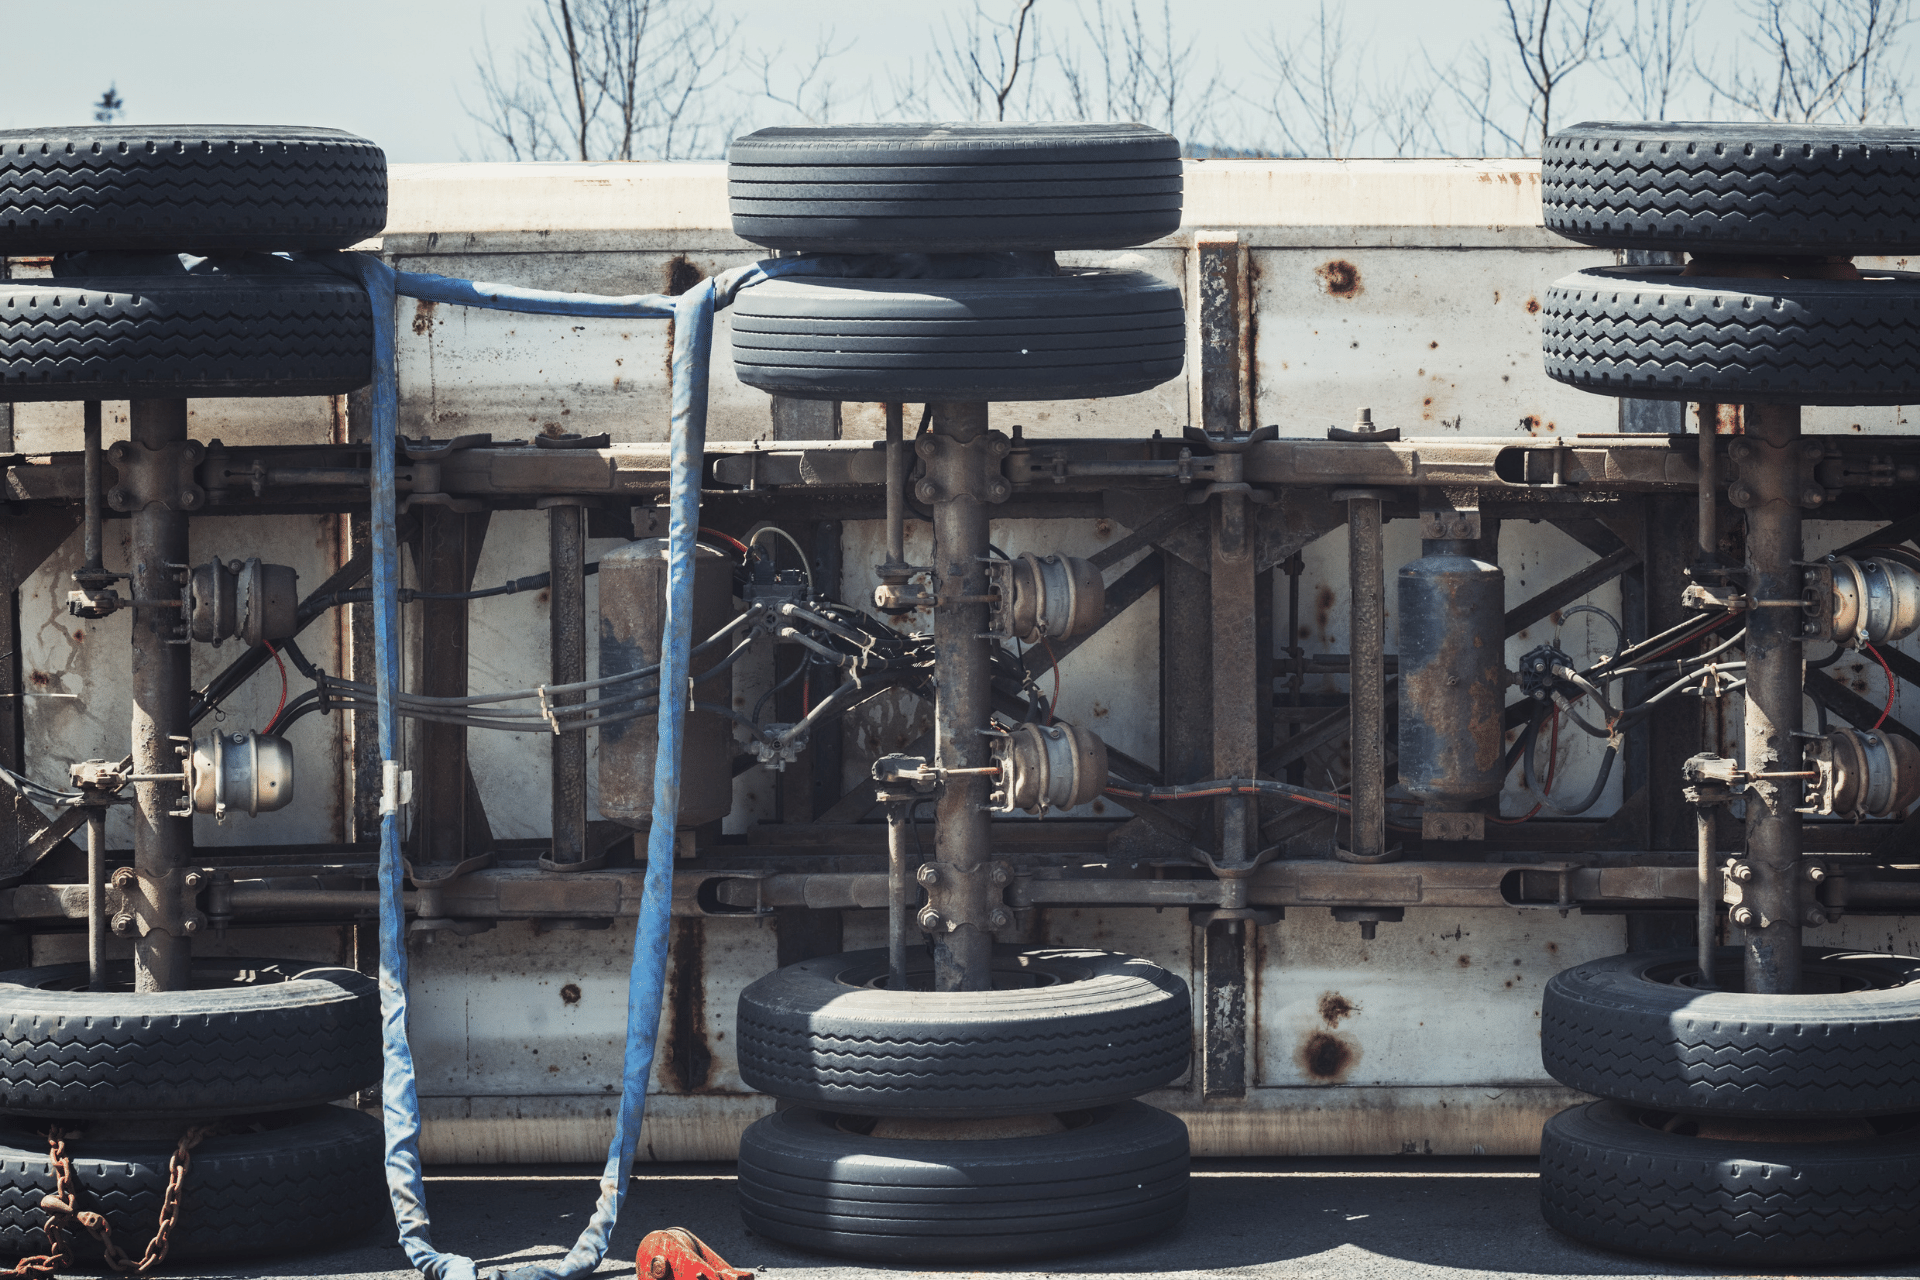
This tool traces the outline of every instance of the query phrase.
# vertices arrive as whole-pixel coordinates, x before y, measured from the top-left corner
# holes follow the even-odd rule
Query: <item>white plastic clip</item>
[[[379,813],[382,816],[399,813],[400,793],[402,771],[397,761],[385,760],[382,764],[382,780]]]
[[[562,731],[558,723],[555,711],[549,699],[545,685],[538,685],[536,690],[541,715],[545,718],[551,729],[553,736],[560,736]]]

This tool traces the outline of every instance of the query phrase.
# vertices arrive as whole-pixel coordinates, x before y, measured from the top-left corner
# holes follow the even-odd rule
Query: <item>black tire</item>
[[[1548,289],[1542,315],[1542,343],[1548,377],[1599,394],[1662,400],[1829,405],[1904,404],[1920,398],[1920,272],[1875,271],[1856,281],[1681,277],[1679,267],[1597,267],[1563,278]]]
[[[1185,354],[1185,321],[1180,291],[1143,272],[1084,270],[1048,277],[954,280],[877,280],[816,277],[776,280],[742,291],[731,310],[736,373],[742,382],[772,393],[807,399],[923,401],[1035,401],[1126,395],[1147,390],[1180,375]]]
[[[940,994],[930,990],[930,964],[923,952],[912,956],[908,979],[922,990],[887,991],[887,956],[881,949],[813,959],[778,970],[749,985],[739,997],[736,1037],[742,1079],[756,1090],[833,1111],[886,1116],[1007,1116],[1081,1109],[1118,1102],[1169,1083],[1187,1067],[1191,1033],[1189,993],[1181,979],[1145,960],[1101,950],[995,948],[996,991]]]
[[[1920,1251],[1920,1216],[1912,1211],[1920,1190],[1920,1127],[1909,1118],[1877,1136],[1829,1141],[1720,1140],[1660,1131],[1673,1117],[1603,1100],[1570,1108],[1547,1121],[1542,1135],[1540,1173],[1542,1214],[1550,1226],[1584,1243],[1621,1252],[1718,1264],[1752,1265],[1771,1270],[1808,1264],[1822,1266],[1906,1255]]]
[[[1541,1011],[1542,1064],[1557,1081],[1588,1093],[1667,1111],[1759,1117],[1852,1117],[1920,1110],[1920,959],[1806,947],[1802,958],[1808,986],[1828,994],[1752,995],[1674,985],[1698,970],[1691,952],[1636,953],[1594,960],[1558,973],[1546,985]],[[1737,980],[1741,962],[1738,948],[1720,948],[1715,965],[1723,981]]]
[[[1578,124],[1550,138],[1542,157],[1543,204],[1546,228],[1581,243],[1608,248],[1683,250],[1711,254],[1881,255],[1905,253],[1920,247],[1920,130],[1879,126],[1736,123],[1601,123]]]
[[[383,1222],[392,1229],[382,1171],[383,1136],[379,1122],[354,1110],[326,1107],[279,1117],[265,1131],[210,1135],[191,1151],[167,1262],[280,1253],[339,1246]],[[68,1141],[79,1207],[105,1215],[117,1246],[137,1259],[155,1233],[176,1139],[87,1141],[83,1134]],[[43,1127],[9,1124],[0,1134],[0,1256],[44,1253],[47,1243],[41,1198],[57,1189]],[[101,1247],[85,1230],[68,1229],[69,1250],[80,1259],[100,1259]]]
[[[379,1081],[381,1072],[379,996],[375,980],[349,970],[293,962],[195,957],[193,964],[194,990],[135,994],[130,963],[111,966],[117,990],[89,992],[85,964],[46,966],[0,974],[0,1111],[33,1116],[164,1117],[227,1115],[278,1110],[336,1100]]]
[[[853,252],[1097,249],[1140,245],[1177,231],[1181,217],[1182,169],[1178,139],[1141,124],[927,124],[765,129],[736,140],[729,149],[729,190],[734,232],[746,240],[778,249]]]
[[[374,324],[367,294],[355,283],[327,276],[212,275],[0,281],[0,402],[197,397],[331,395],[353,391],[371,381]]]
[[[774,1240],[838,1256],[894,1262],[998,1261],[1093,1251],[1143,1240],[1175,1225],[1185,1210],[1188,1191],[1188,1134],[1180,1119],[1135,1101],[1091,1113],[1064,1117],[1073,1128],[1044,1136],[975,1140],[880,1140],[840,1127],[841,1117],[807,1108],[793,1108],[756,1121],[741,1138],[737,1185],[743,1219],[748,1229]]]
[[[114,126],[0,129],[0,254],[19,256],[93,249],[157,250],[170,252],[267,251],[342,249],[382,231],[387,216],[387,167],[383,151],[370,141],[337,130],[291,126]]]

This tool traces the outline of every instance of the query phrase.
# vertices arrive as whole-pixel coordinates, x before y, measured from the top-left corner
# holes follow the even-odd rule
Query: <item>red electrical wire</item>
[[[263,643],[273,657],[279,669],[281,690],[278,704],[263,733],[271,733],[273,728],[286,704],[288,691],[288,681],[284,663],[278,653],[269,641],[263,641]]]
[[[697,529],[700,535],[704,535],[722,540],[730,544],[740,552],[743,557],[750,553],[746,544],[728,534],[709,527],[701,526]]]
[[[1557,704],[1552,711],[1550,746],[1550,757],[1542,793],[1543,797],[1550,795],[1553,786],[1557,762],[1557,752],[1560,721],[1560,713]],[[1515,825],[1530,820],[1538,813],[1545,803],[1544,798],[1533,809],[1521,817],[1509,819],[1491,815],[1487,820],[1502,825]]]
[[[1863,641],[1864,647],[1881,665],[1888,679],[1888,694],[1885,706],[1870,731],[1877,731],[1889,716],[1897,693],[1897,682],[1889,665],[1884,658],[1872,644]]]

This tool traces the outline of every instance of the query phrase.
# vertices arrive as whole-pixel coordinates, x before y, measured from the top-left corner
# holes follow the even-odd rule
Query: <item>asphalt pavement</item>
[[[598,1275],[631,1277],[638,1240],[651,1229],[678,1225],[696,1233],[733,1265],[756,1269],[760,1280],[863,1280],[915,1276],[993,1276],[1016,1280],[1118,1280],[1122,1277],[1326,1277],[1330,1280],[1433,1280],[1552,1277],[1564,1280],[1643,1275],[1690,1276],[1752,1274],[1676,1266],[1582,1247],[1550,1230],[1538,1217],[1535,1164],[1528,1160],[1220,1160],[1196,1162],[1191,1207],[1181,1227],[1148,1244],[1067,1259],[1039,1260],[1030,1265],[944,1267],[933,1257],[919,1267],[872,1267],[808,1254],[747,1233],[735,1212],[731,1164],[645,1166],[637,1171],[611,1253]],[[483,1268],[562,1258],[592,1209],[598,1170],[583,1165],[429,1169],[427,1183],[436,1243],[475,1258]],[[307,1277],[316,1280],[406,1280],[415,1275],[396,1244],[371,1233],[328,1253],[217,1268],[166,1267],[181,1277]],[[1876,1270],[1821,1273],[1836,1276],[1912,1276],[1920,1273],[1911,1262]]]

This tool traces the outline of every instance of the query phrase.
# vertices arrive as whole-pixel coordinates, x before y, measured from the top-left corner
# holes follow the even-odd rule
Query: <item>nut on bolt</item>
[[[1750,864],[1735,861],[1729,864],[1727,870],[1728,878],[1743,883],[1751,881],[1753,877],[1753,869]]]
[[[1751,908],[1744,906],[1739,906],[1734,909],[1730,917],[1733,923],[1744,927],[1752,925],[1755,920],[1755,915]]]
[[[939,932],[944,927],[944,920],[940,913],[928,907],[920,913],[917,920],[919,926],[923,931],[932,932]]]
[[[111,922],[111,931],[118,936],[125,936],[133,932],[135,924],[134,917],[129,913],[122,912],[115,915]]]
[[[997,931],[1007,928],[1011,922],[1011,915],[1003,908],[995,908],[990,914],[988,923],[991,929]]]
[[[1829,876],[1825,868],[1818,864],[1810,864],[1805,867],[1805,873],[1808,880],[1816,884],[1824,882]]]
[[[199,871],[190,871],[185,875],[184,880],[185,887],[190,890],[199,890],[205,883],[205,876]]]
[[[930,886],[938,884],[941,878],[940,868],[934,863],[925,863],[920,866],[916,873],[916,879],[921,885]]]
[[[111,887],[124,891],[133,887],[136,881],[136,873],[131,867],[121,867],[114,870],[110,878]]]

